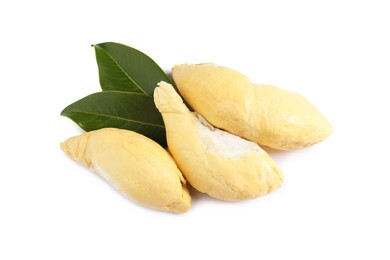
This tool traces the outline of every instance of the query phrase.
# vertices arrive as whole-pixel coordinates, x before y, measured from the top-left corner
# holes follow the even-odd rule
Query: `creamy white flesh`
[[[198,129],[199,140],[201,141],[202,146],[206,147],[206,150],[217,154],[224,157],[236,158],[241,157],[250,151],[256,151],[260,154],[265,152],[255,143],[244,139],[230,133],[226,131],[221,130],[214,127],[210,124],[198,113],[194,112],[196,118]]]

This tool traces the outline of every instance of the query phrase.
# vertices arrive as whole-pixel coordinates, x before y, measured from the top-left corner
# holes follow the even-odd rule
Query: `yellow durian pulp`
[[[194,65],[186,64],[175,66],[172,70],[173,79],[180,93],[189,105],[216,127],[223,129],[248,140],[277,149],[285,150],[298,149],[312,145],[325,139],[332,133],[332,126],[317,108],[301,95],[272,86],[261,84],[254,84],[244,75],[232,69],[208,63]]]
[[[265,151],[260,148],[256,143],[248,141],[222,130],[213,127],[200,115],[189,110],[173,87],[168,83],[160,82],[154,93],[155,104],[163,116],[164,122],[166,128],[168,148],[186,179],[194,188],[213,197],[223,200],[242,200],[255,198],[270,193],[279,187],[283,181],[283,177],[279,168]]]
[[[101,176],[110,184],[127,197],[136,202],[157,209],[176,212],[186,212],[191,206],[191,199],[185,184],[186,182],[173,159],[167,151],[154,141],[138,133],[131,131],[113,128],[105,128],[69,138],[61,144],[61,149],[71,158],[92,170]]]

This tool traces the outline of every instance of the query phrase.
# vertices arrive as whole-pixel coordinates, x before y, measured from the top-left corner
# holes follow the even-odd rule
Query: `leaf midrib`
[[[150,123],[134,120],[129,119],[115,116],[103,114],[94,113],[92,112],[76,111],[72,110],[74,111],[69,112],[69,114],[75,113],[84,114],[106,117],[119,120],[126,121],[133,123],[137,123],[139,124],[152,126],[156,127],[165,128],[165,126],[163,125],[161,125]]]
[[[133,84],[145,94],[143,95],[149,96],[133,79],[129,76],[127,72],[126,73],[117,61],[116,61],[112,55],[103,48],[99,46],[97,46],[106,53],[117,66],[126,76],[132,83],[135,83]],[[95,47],[96,49],[96,46]]]

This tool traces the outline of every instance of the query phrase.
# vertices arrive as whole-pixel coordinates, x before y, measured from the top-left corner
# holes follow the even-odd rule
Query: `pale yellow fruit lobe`
[[[61,144],[61,149],[71,158],[89,168],[104,178],[113,186],[127,197],[136,202],[154,208],[169,211],[178,212],[186,212],[191,206],[191,199],[185,184],[186,182],[176,164],[170,154],[163,148],[155,142],[148,138],[142,135],[132,131],[110,128],[104,128],[70,138]]]
[[[284,90],[270,85],[252,84],[246,76],[232,69],[209,63],[194,65],[185,64],[176,66],[172,69],[174,81],[180,93],[192,108],[206,118],[212,125],[262,145],[284,150],[299,149],[321,141],[328,137],[332,132],[332,126],[319,110],[302,96],[296,93]]]
[[[160,82],[154,93],[155,104],[162,114],[166,128],[168,147],[177,164],[190,184],[199,191],[222,200],[242,200],[255,198],[272,192],[282,184],[283,178],[281,171],[265,151],[260,148],[256,143],[248,141],[222,130],[215,128],[198,114],[189,111],[181,98],[171,85],[164,82]]]

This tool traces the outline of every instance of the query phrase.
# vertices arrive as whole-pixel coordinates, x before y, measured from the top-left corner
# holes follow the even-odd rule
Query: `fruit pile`
[[[168,152],[156,142],[133,129],[127,130],[108,125],[71,138],[61,144],[62,150],[71,158],[89,168],[104,178],[119,191],[132,200],[152,208],[180,213],[188,210],[191,206],[191,198],[186,186],[187,181],[197,190],[215,198],[228,201],[251,199],[265,195],[277,189],[283,182],[283,176],[280,169],[272,159],[260,146],[265,146],[283,150],[300,149],[324,140],[332,133],[332,126],[319,110],[299,94],[268,85],[254,84],[244,75],[234,70],[213,64],[208,63],[195,65],[177,65],[172,70],[173,79],[178,91],[168,82],[162,81],[155,83],[153,98],[155,106],[161,114],[165,127]],[[192,108],[188,108],[183,99]]]

